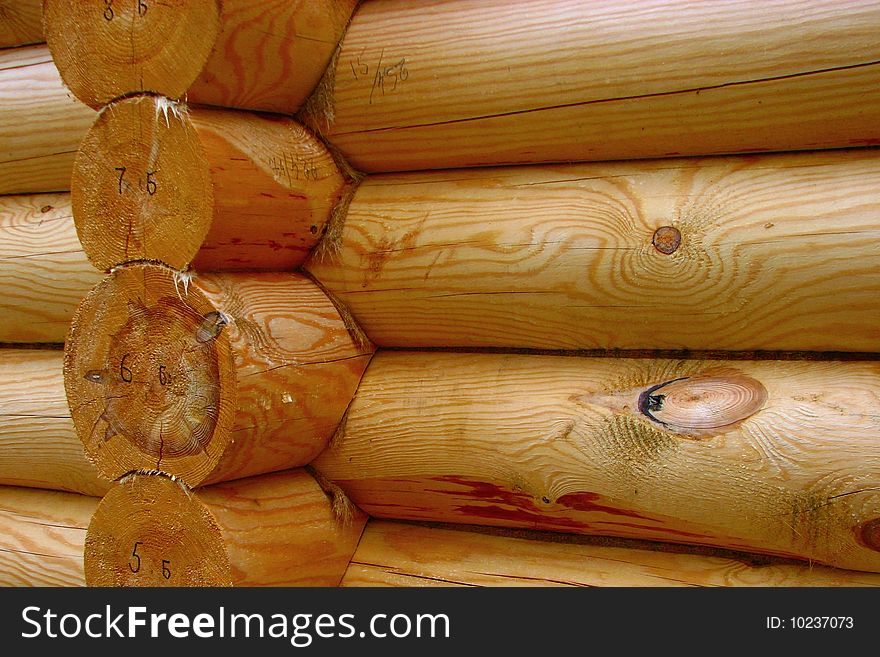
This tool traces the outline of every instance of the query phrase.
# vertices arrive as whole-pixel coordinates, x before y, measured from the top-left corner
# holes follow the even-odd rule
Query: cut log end
[[[220,8],[218,0],[167,0],[161,3],[150,0],[124,2],[69,2],[65,0],[46,0],[44,4],[43,29],[53,57],[65,83],[77,98],[96,109],[118,97],[136,91],[149,91],[175,98],[181,97],[203,70],[218,37]]]
[[[206,507],[180,484],[165,476],[135,474],[125,479],[104,497],[91,521],[86,538],[84,562],[86,585],[91,586],[232,586],[232,576],[230,563],[216,519]]]
[[[176,474],[195,486],[215,468],[230,439],[229,428],[233,411],[234,377],[230,347],[223,330],[228,320],[200,291],[180,281],[173,271],[157,265],[136,265],[117,270],[87,295],[74,317],[65,358],[65,384],[74,422],[87,454],[105,475],[114,479],[135,469],[152,468]]]
[[[119,264],[139,260],[157,260],[181,270],[189,264],[202,244],[213,219],[213,193],[209,167],[201,144],[183,106],[161,97],[136,96],[112,104],[101,113],[82,143],[75,161],[71,184],[71,201],[78,234],[87,255],[95,266],[105,271]]]

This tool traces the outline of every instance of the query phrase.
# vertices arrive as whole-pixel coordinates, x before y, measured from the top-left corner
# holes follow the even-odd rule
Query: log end
[[[158,261],[179,269],[185,269],[200,247],[213,221],[213,189],[209,167],[198,137],[190,122],[185,107],[161,97],[135,96],[114,103],[103,110],[82,142],[75,161],[71,183],[71,203],[78,235],[88,257],[97,268],[106,271],[117,265],[138,260]]]
[[[76,312],[67,341],[64,366],[65,386],[74,424],[87,454],[105,476],[114,479],[137,469],[155,469],[175,474],[191,485],[197,485],[214,469],[229,443],[235,392],[235,379],[229,342],[223,332],[227,318],[199,291],[190,287],[188,280],[159,265],[136,265],[116,270],[88,294]]]
[[[176,481],[161,475],[136,474],[125,478],[104,497],[90,523],[86,537],[84,555],[85,581],[88,586],[232,586],[232,572],[219,526],[211,513],[199,500]]]
[[[123,95],[140,91],[157,93],[173,98],[180,98],[202,71],[213,49],[220,30],[220,9],[218,0],[175,0],[158,3],[153,0],[139,0],[127,2],[70,2],[66,0],[45,0],[43,11],[43,31],[56,65],[65,83],[74,95],[86,104],[96,109]]]

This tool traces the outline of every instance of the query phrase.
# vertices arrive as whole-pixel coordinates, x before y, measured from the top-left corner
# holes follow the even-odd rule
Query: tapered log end
[[[81,144],[74,165],[71,183],[71,202],[78,235],[88,257],[97,268],[106,271],[119,264],[139,260],[156,260],[182,270],[190,263],[204,240],[213,219],[213,191],[209,167],[199,140],[183,106],[162,97],[136,96],[111,104],[101,113]]]
[[[208,509],[179,483],[161,475],[135,474],[125,478],[104,497],[90,523],[85,541],[84,562],[86,585],[94,586],[232,586],[232,575],[229,561],[217,521]]]
[[[43,30],[57,67],[70,91],[84,103],[96,109],[118,97],[140,91],[157,93],[174,98],[181,98],[203,69],[219,35],[219,0],[143,0],[91,2],[70,2],[66,0],[44,0]]]
[[[104,475],[113,479],[136,469],[158,469],[178,476],[191,485],[197,485],[215,468],[230,439],[229,428],[233,416],[234,377],[230,347],[223,330],[227,320],[204,295],[167,268],[155,265],[134,265],[116,270],[88,294],[76,312],[68,339],[64,365],[66,391],[74,423],[85,450]]]

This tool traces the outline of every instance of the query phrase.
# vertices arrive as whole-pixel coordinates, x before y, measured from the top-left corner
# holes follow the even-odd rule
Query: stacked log
[[[70,96],[65,89],[45,45],[0,50],[0,172],[0,194],[8,194],[65,191],[70,189],[70,176],[75,154],[80,141],[94,119],[94,112]]]
[[[880,479],[875,441],[880,425],[875,409],[880,397],[880,362],[612,359],[536,355],[380,352],[374,359],[350,408],[341,434],[315,462],[317,471],[343,488],[356,504],[374,517],[493,525],[706,545],[803,559],[849,569],[880,572]]]
[[[371,339],[381,346],[497,348],[874,351],[880,337],[880,252],[876,249],[880,225],[875,209],[880,201],[880,153],[875,150],[601,164],[522,167],[369,176],[358,188],[333,245],[311,259],[306,268],[350,308]]]
[[[44,41],[43,37],[41,20],[42,14],[42,0],[0,0],[0,48],[8,48],[39,43]]]
[[[828,3],[821,0],[764,3],[673,0],[639,0],[627,3],[562,0],[412,2],[408,0],[365,1],[353,18],[333,64],[304,114],[360,171],[373,172],[522,163],[623,159],[877,145],[880,134],[880,8],[874,3]]]
[[[78,240],[71,211],[69,193],[0,196],[0,286],[4,291],[0,304],[0,312],[4,320],[0,325],[0,343],[63,343],[77,305],[85,294],[100,280],[100,274],[91,267]]]
[[[328,65],[358,0],[325,0],[305,2],[255,2],[248,0],[194,0],[157,3],[145,0],[136,2],[95,4],[45,0],[44,33],[64,82],[81,101],[96,109],[118,97],[143,90],[176,99],[186,96],[190,102],[273,112],[294,113],[310,93]]]
[[[379,520],[370,520],[342,581],[345,587],[411,586],[603,586],[650,587],[711,586],[880,586],[880,575],[832,568],[797,561],[758,557],[754,555],[713,550],[697,550],[674,546],[587,537],[569,537],[549,533],[427,525]]]
[[[204,487],[193,492],[164,475],[130,475],[119,482],[101,502],[90,524],[85,545],[84,570],[87,585],[97,586],[336,586],[342,578],[361,535],[367,517],[354,508],[344,520],[338,517],[323,490],[311,475],[301,469]]]
[[[298,123],[285,117],[207,108],[189,108],[159,96],[132,96],[104,107],[80,146],[72,176],[72,207],[81,243],[93,264],[102,271],[130,261],[157,260],[177,269],[187,269],[191,263],[196,270],[241,269],[288,270],[299,266],[324,233],[332,209],[342,193],[346,182],[326,148]]]

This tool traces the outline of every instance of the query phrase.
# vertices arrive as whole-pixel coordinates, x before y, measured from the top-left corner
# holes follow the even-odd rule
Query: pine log
[[[3,318],[0,328],[0,342],[62,343],[75,309],[81,298],[100,280],[100,275],[90,265],[77,238],[68,194],[40,194],[36,195],[0,196],[0,289],[4,290],[0,302],[0,314]]]
[[[0,485],[44,488],[77,492],[89,495],[102,495],[108,490],[110,482],[102,478],[84,453],[83,447],[77,436],[66,401],[62,375],[63,355],[60,350],[34,350],[0,349]]]
[[[72,165],[78,145],[94,119],[94,112],[69,96],[60,79],[46,47],[41,45],[0,51],[0,194],[32,193],[69,190]]]
[[[379,352],[363,380],[336,440],[312,465],[325,477],[341,487],[362,510],[375,517],[493,525],[696,544],[803,559],[855,570],[880,571],[880,463],[876,444],[880,425],[880,362],[655,360],[488,354]]]
[[[0,48],[6,48],[39,43],[44,41],[41,22],[42,10],[42,0],[0,0]]]
[[[371,357],[373,347],[355,339],[330,299],[309,279],[300,274],[271,273],[206,275],[192,279],[157,265],[141,264],[118,268],[89,293],[75,314],[66,346],[64,373],[68,401],[80,440],[100,471],[111,480],[138,469],[155,469],[178,477],[191,486],[305,465],[322,450],[335,431]]]
[[[235,481],[190,491],[181,484],[161,475],[133,474],[123,479],[101,502],[88,529],[84,555],[86,583],[93,586],[337,586],[353,554],[367,518],[358,509],[351,509],[349,518],[340,518],[334,511],[330,500],[311,475],[301,469]]]
[[[349,307],[371,339],[381,346],[426,347],[512,347],[554,349],[655,349],[875,351],[880,341],[880,216],[880,150],[867,149],[799,154],[525,167],[369,176],[355,192],[335,250],[321,249],[306,267]]]
[[[370,520],[342,581],[342,586],[355,587],[371,586],[612,586],[617,587],[744,586],[880,586],[880,575],[769,558],[757,559],[749,555],[609,539],[591,538],[566,540],[561,536],[531,532],[433,527],[381,520]]]
[[[0,486],[0,526],[4,527],[0,535],[0,586],[84,586],[83,553],[87,528],[99,501],[94,497],[52,491]]]
[[[71,190],[73,212],[82,245],[95,266],[105,271],[121,263],[143,259],[160,261],[181,270],[194,259],[196,269],[291,269],[300,265],[320,238],[345,182],[327,148],[297,122],[285,117],[215,109],[191,109],[161,97],[135,96],[114,103],[103,110],[83,141],[74,166]]]
[[[176,99],[186,95],[191,102],[286,113],[294,113],[311,92],[326,69],[358,0],[313,0],[295,2],[288,0],[184,0],[72,3],[67,0],[45,0],[44,31],[59,70],[72,93],[95,109],[118,97],[141,91],[158,93]]]
[[[880,7],[877,3],[776,0],[757,4],[746,0],[636,0],[631,2],[563,0],[432,0],[387,0],[364,3],[352,20],[332,67],[306,107],[305,119],[328,137],[357,169],[368,172],[460,167],[493,164],[598,160],[876,145],[880,137]]]

